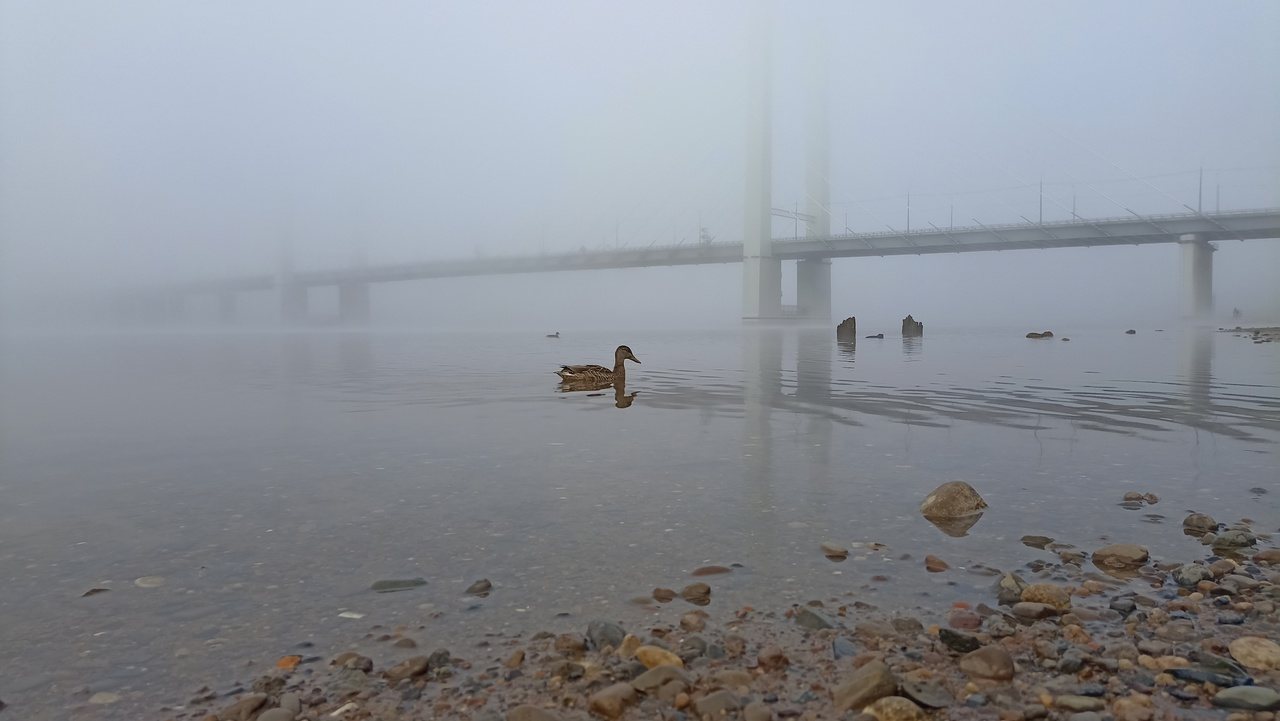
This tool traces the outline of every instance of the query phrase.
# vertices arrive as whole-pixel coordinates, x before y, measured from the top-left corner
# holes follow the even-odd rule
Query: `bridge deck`
[[[993,251],[1178,242],[1181,235],[1196,233],[1207,240],[1280,238],[1280,208],[1207,214],[1189,213],[1176,215],[1087,219],[1062,222],[986,225],[920,230],[848,234],[816,239],[774,239],[774,256],[783,259],[806,259]],[[451,277],[741,262],[742,243],[714,243],[710,244],[658,246],[522,256],[402,263],[295,273],[292,281],[305,287]],[[271,289],[279,282],[275,276],[265,274],[185,284],[177,289],[183,292],[228,292]]]

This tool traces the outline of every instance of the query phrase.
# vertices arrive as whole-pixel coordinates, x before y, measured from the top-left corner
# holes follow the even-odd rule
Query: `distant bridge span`
[[[839,258],[1168,243],[1183,244],[1190,310],[1197,315],[1207,312],[1211,304],[1213,241],[1280,238],[1280,208],[1223,212],[1107,218],[1049,222],[920,229],[772,240],[766,262],[798,260],[799,315],[816,318],[830,317],[830,271],[814,273],[814,263],[827,266],[831,258]],[[424,279],[585,270],[731,263],[744,261],[743,242],[589,250],[537,255],[395,263],[284,274],[263,274],[185,283],[169,287],[164,293],[182,295],[211,294],[220,296],[224,315],[234,312],[234,293],[279,289],[286,318],[296,320],[305,315],[307,289],[330,285],[339,288],[341,314],[345,320],[357,322],[368,318],[370,284]]]

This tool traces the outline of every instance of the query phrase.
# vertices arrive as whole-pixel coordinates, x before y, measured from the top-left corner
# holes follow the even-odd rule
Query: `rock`
[[[141,588],[155,588],[163,586],[165,583],[165,578],[161,576],[146,576],[135,579],[134,585]]]
[[[1225,708],[1229,708],[1258,711],[1266,711],[1280,709],[1280,693],[1272,689],[1259,686],[1237,686],[1219,691],[1212,699],[1213,705]]]
[[[417,644],[414,639],[407,637],[403,637],[394,642],[393,646],[397,648],[416,648]]]
[[[998,646],[989,645],[967,654],[960,659],[959,666],[961,670],[972,676],[989,679],[1007,681],[1013,678],[1015,671],[1013,659],[1004,649]]]
[[[899,696],[887,696],[876,701],[862,710],[863,715],[868,715],[879,721],[926,721],[926,717],[923,711],[909,699]]]
[[[283,693],[279,700],[279,708],[290,712],[296,716],[301,712],[302,706],[301,697],[296,693]]]
[[[997,581],[995,590],[998,602],[1004,605],[1009,605],[1021,601],[1021,594],[1027,588],[1028,584],[1022,579],[1014,573],[1006,573]]]
[[[833,628],[834,624],[830,620],[820,613],[806,606],[802,606],[795,612],[795,621],[798,626],[812,630],[817,630]]]
[[[1106,704],[1102,699],[1087,696],[1073,695],[1060,695],[1054,698],[1054,705],[1058,708],[1073,711],[1100,711],[1106,709]]]
[[[727,688],[736,690],[747,689],[751,686],[754,680],[754,676],[746,671],[731,669],[726,669],[714,673],[711,678],[714,683]]]
[[[902,695],[910,699],[920,706],[927,708],[946,708],[955,705],[955,698],[939,681],[932,679],[921,679],[917,680],[903,679],[900,684]]]
[[[522,649],[516,649],[503,663],[504,667],[511,669],[519,668],[523,663],[525,659],[525,651]]]
[[[1021,598],[1022,602],[1044,604],[1060,610],[1069,609],[1071,605],[1070,594],[1061,587],[1049,584],[1033,584],[1028,586],[1022,591]]]
[[[658,601],[664,603],[674,600],[677,595],[674,590],[665,588],[655,588],[652,593],[653,598]]]
[[[1143,502],[1143,494],[1135,491],[1131,491],[1124,493],[1122,500],[1127,501],[1132,501]]]
[[[705,617],[701,611],[687,613],[682,615],[679,622],[681,628],[686,631],[691,632],[699,632],[705,629]]]
[[[680,595],[684,600],[695,605],[704,606],[709,604],[711,591],[710,587],[704,583],[694,583],[686,586],[681,590]]]
[[[782,650],[781,648],[775,645],[768,645],[761,649],[757,656],[757,663],[760,668],[767,672],[782,670],[790,664],[790,660]]]
[[[1150,697],[1136,693],[1127,698],[1117,699],[1112,706],[1112,711],[1116,721],[1152,721],[1154,714],[1153,704]]]
[[[1280,548],[1269,548],[1260,551],[1253,556],[1253,560],[1260,563],[1264,563],[1272,565],[1280,565]]]
[[[553,646],[555,650],[562,655],[572,657],[581,656],[587,649],[587,645],[586,641],[583,637],[576,634],[559,634],[555,639]]]
[[[884,334],[882,332],[878,334],[865,336],[866,339],[882,339],[884,338]]]
[[[588,699],[588,704],[590,711],[607,719],[616,719],[620,717],[627,707],[634,703],[636,696],[636,690],[628,683],[615,683],[591,695]]]
[[[1036,535],[1024,535],[1021,539],[1022,544],[1026,546],[1043,550],[1050,544],[1054,542],[1054,539],[1049,537]]]
[[[692,684],[690,677],[679,667],[670,665],[659,665],[646,671],[631,681],[632,687],[645,694],[651,694],[659,688],[669,682],[676,681],[683,683],[686,687]]]
[[[429,666],[428,656],[416,656],[397,664],[386,671],[384,675],[392,686],[405,679],[420,675],[426,672]]]
[[[704,638],[697,636],[688,636],[680,643],[679,654],[680,658],[687,663],[706,654],[708,645]]]
[[[945,571],[949,569],[949,565],[941,559],[932,555],[927,555],[925,559],[925,567],[928,572],[935,573]]]
[[[836,336],[838,341],[856,342],[856,317],[850,317],[839,323],[836,329]]]
[[[928,495],[919,509],[923,515],[930,518],[956,518],[974,515],[987,508],[987,504],[973,487],[962,481],[955,481],[941,485]]]
[[[1038,620],[1058,615],[1059,610],[1053,606],[1045,603],[1027,602],[1018,602],[1011,607],[1010,612],[1014,615],[1024,619]]]
[[[639,638],[632,634],[627,634],[620,645],[617,650],[617,655],[622,658],[629,658],[633,657],[635,652],[642,644]]]
[[[1137,331],[1134,329],[1129,329],[1125,331],[1125,334],[1131,335],[1135,335]]]
[[[505,717],[505,721],[560,721],[561,717],[549,710],[536,706],[525,704],[516,707],[508,711]]]
[[[386,593],[400,591],[422,586],[428,584],[423,578],[414,578],[412,579],[393,579],[381,580],[374,582],[371,586],[371,590],[380,593]]]
[[[105,705],[119,702],[121,697],[117,694],[112,692],[99,692],[93,694],[88,700],[89,704],[101,705]]]
[[[910,314],[903,319],[901,334],[903,338],[912,337],[921,337],[923,334],[923,323],[914,320]]]
[[[831,542],[823,542],[820,547],[824,555],[829,559],[835,561],[842,561],[848,558],[849,551],[841,545]]]
[[[634,657],[647,668],[651,669],[660,666],[667,665],[679,667],[683,667],[684,663],[676,654],[656,646],[644,645],[636,649]]]
[[[721,690],[713,692],[695,700],[693,704],[693,708],[699,717],[707,717],[718,718],[740,708],[740,703],[734,694],[726,690]]]
[[[957,632],[946,628],[939,629],[939,640],[950,649],[959,653],[967,653],[976,650],[981,647],[981,643],[976,637],[966,634]]]
[[[892,695],[897,691],[898,680],[886,664],[878,660],[874,660],[857,669],[845,682],[832,691],[834,703],[838,714],[854,709],[858,710],[878,699]]]
[[[753,701],[743,708],[742,715],[744,721],[772,721],[773,717],[773,713],[769,706],[759,701]]]
[[[947,622],[949,627],[953,629],[968,630],[978,630],[982,625],[983,621],[982,617],[973,611],[966,609],[955,608],[947,613]]]
[[[256,721],[293,721],[297,715],[297,712],[283,708],[274,708],[264,712],[257,717]]]
[[[616,624],[602,620],[595,620],[588,624],[586,635],[592,649],[599,650],[609,647],[616,649],[620,647],[626,635],[623,629]]]
[[[695,577],[699,577],[731,573],[732,569],[728,567],[715,565],[710,566],[705,566],[694,570],[691,575]]]
[[[467,595],[472,595],[480,597],[487,597],[492,589],[492,583],[487,579],[480,579],[471,584],[464,592]]]
[[[243,697],[218,712],[218,718],[224,721],[247,721],[260,708],[265,704],[268,698],[267,694],[261,693],[255,693]]]
[[[1256,543],[1256,537],[1248,531],[1243,529],[1229,529],[1218,534],[1216,538],[1212,543],[1213,548],[1241,548],[1251,546]]]
[[[1230,641],[1229,648],[1232,657],[1247,668],[1258,670],[1280,670],[1280,646],[1274,641],[1260,637],[1246,636]]]
[[[1186,564],[1174,570],[1172,575],[1176,583],[1180,586],[1187,588],[1193,588],[1202,581],[1213,579],[1213,574],[1211,570],[1203,565],[1195,564]]]
[[[1113,544],[1097,550],[1093,555],[1093,563],[1101,569],[1129,569],[1136,568],[1146,563],[1149,558],[1148,551],[1143,547],[1132,544]]]

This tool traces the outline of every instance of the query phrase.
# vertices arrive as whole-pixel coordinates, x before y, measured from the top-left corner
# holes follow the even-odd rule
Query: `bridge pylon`
[[[1217,249],[1200,233],[1190,233],[1179,236],[1178,241],[1181,247],[1182,263],[1184,306],[1183,311],[1185,316],[1194,320],[1205,320],[1213,314],[1213,254]]]

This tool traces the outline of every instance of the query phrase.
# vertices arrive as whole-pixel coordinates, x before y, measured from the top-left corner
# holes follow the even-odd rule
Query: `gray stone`
[[[593,648],[599,650],[606,647],[619,648],[625,636],[625,632],[619,625],[603,620],[595,620],[588,624],[586,635]]]
[[[997,680],[1009,680],[1013,678],[1015,671],[1014,661],[1002,647],[992,645],[983,647],[960,658],[959,666],[961,670],[972,676]]]
[[[710,716],[718,719],[722,714],[726,715],[732,711],[740,708],[741,704],[734,694],[726,690],[719,690],[695,700],[692,707],[700,717]]]
[[[1202,581],[1211,580],[1213,576],[1212,571],[1205,566],[1198,564],[1186,564],[1174,570],[1173,577],[1176,583],[1180,586],[1190,588],[1194,587]]]
[[[1218,707],[1260,711],[1266,711],[1280,709],[1280,693],[1272,689],[1259,686],[1237,686],[1219,691],[1212,699],[1212,703]]]
[[[1106,704],[1102,699],[1087,696],[1075,695],[1061,695],[1054,698],[1054,705],[1059,708],[1071,711],[1100,711],[1105,709]]]
[[[531,705],[526,704],[514,708],[508,711],[504,721],[560,721],[560,716],[546,709]]]
[[[833,697],[837,713],[843,713],[851,709],[858,710],[880,698],[893,695],[898,688],[898,680],[886,664],[877,660],[868,663],[855,671],[847,681],[833,690]]]
[[[262,713],[258,716],[256,721],[293,721],[296,717],[297,713],[291,710],[282,708],[274,708]]]
[[[647,694],[652,693],[669,681],[674,680],[680,681],[687,686],[691,684],[689,676],[679,667],[668,665],[663,665],[649,669],[631,681],[632,688]]]
[[[1232,529],[1221,532],[1213,541],[1212,544],[1214,548],[1241,548],[1251,546],[1256,543],[1256,537],[1249,531],[1242,529]]]
[[[802,606],[795,614],[795,622],[801,627],[813,630],[819,630],[833,628],[834,624],[822,614],[806,606]]]
[[[930,493],[922,503],[920,510],[925,517],[946,519],[970,516],[978,513],[989,506],[973,487],[961,480],[943,484]]]
[[[742,713],[744,721],[772,721],[773,717],[773,713],[769,706],[759,701],[750,703],[744,708]]]
[[[902,695],[919,705],[926,708],[946,708],[955,704],[955,698],[942,684],[935,680],[902,680],[901,685]]]
[[[620,717],[627,707],[634,703],[636,696],[636,690],[628,683],[616,683],[592,694],[588,700],[589,709],[594,713],[608,719],[616,719]]]

